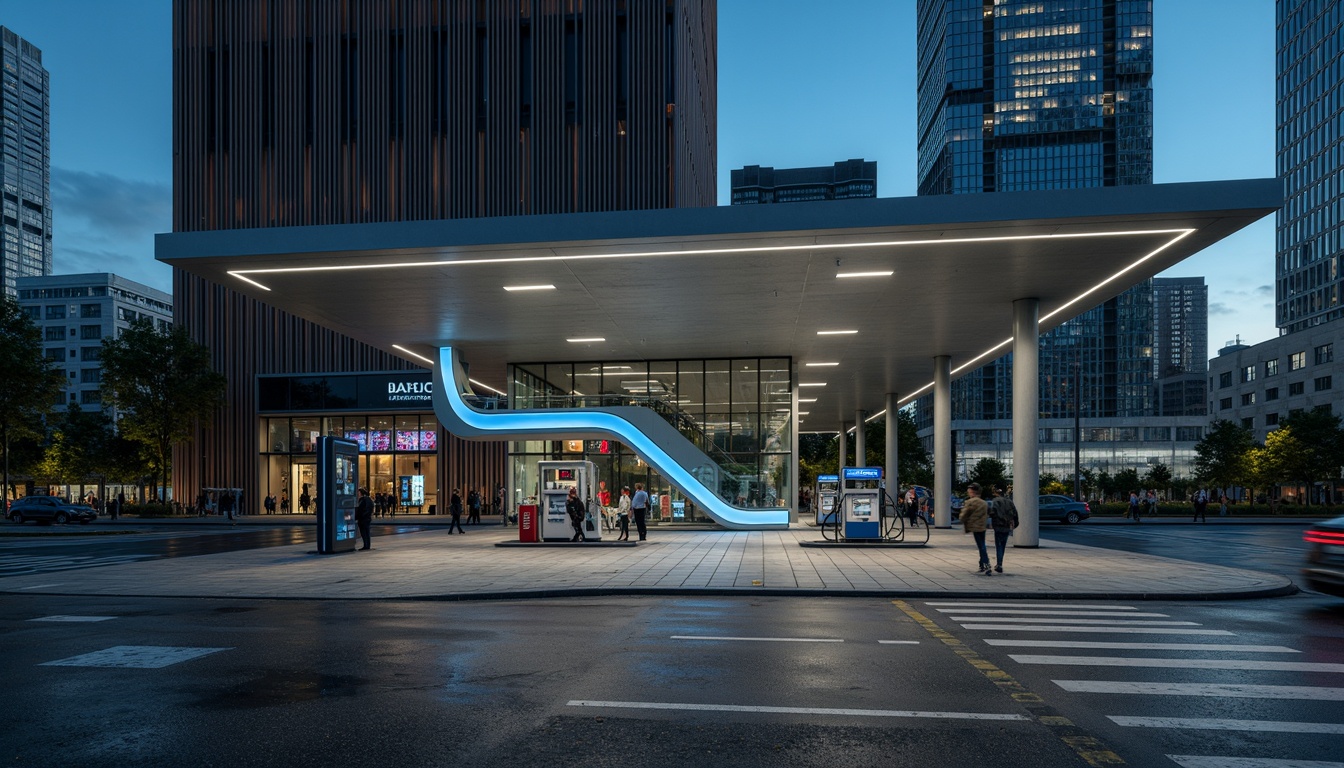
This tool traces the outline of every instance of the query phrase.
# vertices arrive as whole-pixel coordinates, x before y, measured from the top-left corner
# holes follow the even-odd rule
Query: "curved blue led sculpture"
[[[464,398],[472,392],[466,375],[457,363],[453,347],[439,349],[439,361],[434,370],[433,405],[437,417],[449,432],[462,438],[517,439],[550,438],[554,439],[595,438],[616,439],[628,446],[706,514],[724,527],[737,530],[783,529],[789,525],[789,509],[784,507],[764,508],[742,508],[727,503],[714,492],[723,470],[670,424],[650,409],[634,406],[484,411],[472,407]]]

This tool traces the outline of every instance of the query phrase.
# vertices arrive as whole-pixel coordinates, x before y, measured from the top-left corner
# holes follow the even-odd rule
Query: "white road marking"
[[[1344,768],[1344,763],[1340,762],[1287,759],[1259,758],[1220,756],[1167,755],[1168,758],[1175,762],[1182,768]]]
[[[963,628],[970,630],[990,630],[1046,632],[1104,633],[1137,634],[1207,635],[1226,636],[1235,636],[1235,633],[1225,630],[1130,627],[1124,626],[1075,626],[1053,625],[1048,626],[1030,625],[968,624],[961,624]]]
[[[1249,660],[1216,659],[1146,658],[1008,654],[1011,659],[1024,664],[1164,668],[1257,671],[1280,671],[1334,673],[1344,674],[1344,663],[1325,663]]]
[[[787,707],[678,703],[576,700],[570,700],[566,705],[576,707],[591,707],[621,709],[650,709],[663,710],[817,715],[867,717],[951,719],[995,721],[1027,721],[1031,719],[1023,715],[1013,714],[896,710],[833,708]]]
[[[1110,720],[1123,727],[1177,728],[1200,730],[1220,730],[1344,735],[1344,724],[1303,722],[1243,720],[1202,718],[1177,718],[1122,716],[1107,716]]]
[[[915,645],[919,644],[919,641],[909,640],[878,640],[879,644],[911,645]]]
[[[844,639],[810,638],[751,637],[719,636],[695,636],[673,635],[670,639],[683,640],[716,641],[751,641],[774,642],[799,642],[822,643],[843,643]]]
[[[1015,622],[1024,624],[1041,623],[1086,624],[1099,625],[1103,624],[1127,626],[1137,625],[1154,626],[1201,626],[1199,622],[1183,621],[1170,621],[1143,619],[1131,620],[1126,616],[1119,617],[1112,619],[1081,619],[1059,618],[964,616],[948,616],[948,620],[960,622],[967,621],[990,622]]]
[[[1127,619],[1132,617],[1149,618],[1168,617],[1168,614],[1139,612],[1120,614],[1109,611],[1078,611],[1023,609],[980,609],[938,608],[939,612],[952,614],[1006,614],[1010,616],[1017,615],[1070,616],[1084,616],[1088,617],[1111,616],[1121,619]],[[982,618],[978,615],[973,618]]]
[[[925,604],[931,606],[948,606],[972,608],[977,607],[1002,608],[1049,608],[1058,609],[1062,607],[1077,609],[1092,609],[1122,611],[1134,611],[1138,609],[1131,606],[1119,606],[1065,603],[1062,601],[1054,603],[1018,603],[996,602],[926,602]]]
[[[161,668],[225,650],[231,650],[231,648],[149,646],[116,646],[102,650],[64,659],[42,663],[38,666],[111,667],[149,669]]]
[[[1193,651],[1217,651],[1279,653],[1300,653],[1300,651],[1283,646],[1262,645],[1181,643],[1150,643],[1061,640],[1001,639],[988,638],[983,641],[990,646],[1084,649],[1162,650]]]
[[[1075,680],[1053,680],[1061,689],[1072,692],[1114,694],[1128,694],[1273,699],[1328,701],[1344,701],[1344,688],[1235,684],[1176,683]]]
[[[54,615],[27,620],[33,622],[98,622],[118,618],[114,616],[87,616],[65,615]]]

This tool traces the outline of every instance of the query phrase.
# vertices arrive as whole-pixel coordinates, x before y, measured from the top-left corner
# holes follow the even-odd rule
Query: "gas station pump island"
[[[823,474],[817,476],[814,496],[815,512],[815,524],[821,526],[830,522],[835,510],[835,503],[839,488],[839,474]]]
[[[569,541],[573,534],[573,528],[566,510],[569,489],[573,488],[584,505],[586,512],[583,524],[585,537],[590,540],[601,540],[601,513],[595,514],[595,503],[594,498],[597,473],[595,464],[590,461],[538,461],[540,540],[545,541]]]
[[[883,538],[883,517],[885,488],[883,482],[883,471],[881,467],[844,467],[841,472],[842,492],[840,499],[840,512],[844,538],[848,540],[879,540]]]

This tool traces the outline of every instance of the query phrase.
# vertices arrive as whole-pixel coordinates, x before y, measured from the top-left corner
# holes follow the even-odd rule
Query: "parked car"
[[[1337,518],[1314,525],[1304,533],[1304,540],[1307,544],[1306,565],[1303,570],[1304,578],[1310,588],[1320,592],[1336,596],[1344,597],[1344,517]]]
[[[31,495],[13,501],[7,514],[7,518],[18,524],[31,520],[46,524],[53,523],[63,524],[69,522],[78,522],[82,524],[89,524],[97,518],[97,511],[84,504],[68,503],[54,496]]]
[[[1038,497],[1039,520],[1063,522],[1069,524],[1075,524],[1090,517],[1090,507],[1084,502],[1080,502],[1066,496],[1058,495],[1042,495]]]

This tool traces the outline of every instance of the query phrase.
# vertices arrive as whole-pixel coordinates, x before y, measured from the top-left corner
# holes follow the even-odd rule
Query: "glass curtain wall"
[[[718,495],[739,506],[785,506],[792,497],[792,379],[790,358],[744,358],[734,359],[581,362],[521,364],[511,365],[509,403],[515,409],[612,406],[644,406],[656,411],[724,469]],[[514,504],[537,494],[537,462],[544,459],[586,459],[596,464],[600,489],[604,483],[615,506],[620,489],[641,481],[657,498],[653,514],[654,522],[703,522],[709,520],[627,447],[615,441],[581,440],[518,441],[510,444]]]

